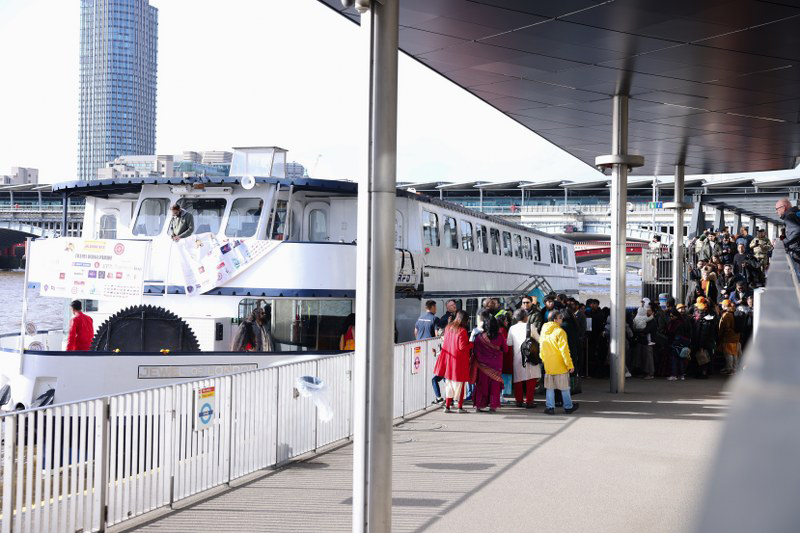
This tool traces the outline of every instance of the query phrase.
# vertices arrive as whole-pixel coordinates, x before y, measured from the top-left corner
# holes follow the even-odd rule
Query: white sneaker
[[[681,375],[680,378],[681,381],[685,381],[685,375]]]
[[[669,381],[676,381],[679,379],[675,376],[670,376],[666,379]]]
[[[632,374],[628,371],[625,372],[625,377],[628,378],[632,377]]]

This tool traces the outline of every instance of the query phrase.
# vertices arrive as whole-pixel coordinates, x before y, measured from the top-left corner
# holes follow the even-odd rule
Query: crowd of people
[[[582,304],[564,295],[550,294],[541,308],[535,296],[522,296],[518,309],[502,308],[498,298],[485,298],[474,327],[470,327],[470,316],[463,310],[458,309],[454,299],[447,302],[447,311],[442,317],[436,317],[436,304],[433,300],[426,302],[426,310],[417,321],[414,332],[419,340],[443,334],[442,349],[436,360],[432,380],[436,403],[444,403],[445,412],[465,412],[464,403],[471,400],[476,411],[496,412],[505,397],[512,398],[518,407],[535,408],[534,396],[538,385],[543,382],[545,394],[545,414],[555,414],[555,407],[563,407],[567,414],[579,409],[579,404],[571,401],[571,393],[576,391],[578,376],[573,356],[580,362],[585,349],[586,322]],[[444,395],[440,384],[445,381]]]
[[[464,402],[471,400],[476,411],[496,411],[507,397],[519,407],[535,408],[534,393],[543,380],[546,412],[551,415],[559,405],[569,413],[579,408],[570,395],[581,391],[581,378],[600,378],[609,376],[610,309],[592,297],[583,303],[564,294],[550,293],[540,306],[536,296],[523,295],[517,308],[502,308],[499,298],[486,298],[472,328],[467,312],[457,308],[455,300],[448,300],[446,313],[437,318],[436,302],[430,300],[415,329],[417,340],[443,334],[443,347],[434,367],[433,385],[436,403],[444,403],[445,412],[464,412]],[[672,381],[686,380],[687,375],[706,380],[712,373],[733,374],[740,368],[743,350],[753,334],[753,291],[764,285],[774,244],[761,229],[752,237],[745,227],[737,234],[708,230],[688,243],[688,252],[693,258],[693,266],[688,273],[689,288],[686,300],[681,303],[670,297],[660,303],[643,298],[640,306],[626,313],[626,376],[651,380],[659,377]]]

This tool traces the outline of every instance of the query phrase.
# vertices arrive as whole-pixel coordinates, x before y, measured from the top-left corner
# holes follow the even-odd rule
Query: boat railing
[[[321,449],[346,442],[353,435],[353,352],[278,363],[261,369],[0,415],[0,504],[2,531],[45,531],[50,532],[101,531],[256,472],[280,466]],[[434,399],[429,379],[441,344],[441,338],[398,344],[394,349],[394,418],[399,419],[423,411]],[[298,378],[305,376],[319,377],[327,388],[323,398],[334,412],[332,420],[321,422],[314,400],[298,393]]]

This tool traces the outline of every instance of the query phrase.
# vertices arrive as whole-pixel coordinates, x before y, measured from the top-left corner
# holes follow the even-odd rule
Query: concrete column
[[[750,235],[755,235],[755,229],[757,225],[757,219],[754,215],[749,217],[749,221],[748,230]]]
[[[610,391],[616,393],[624,393],[625,379],[625,361],[626,323],[625,318],[626,296],[626,231],[627,179],[629,168],[643,165],[644,157],[628,155],[628,95],[616,94],[613,99],[612,155],[596,157],[596,166],[612,169],[611,194],[612,227],[611,236],[611,337],[610,342],[611,368]]]
[[[369,98],[367,179],[360,182],[358,202],[358,235],[356,295],[356,351],[354,361],[354,387],[353,532],[390,532],[392,520],[392,466],[394,330],[394,240],[396,181],[399,0],[357,0],[356,5],[361,14],[361,30],[369,43]]]
[[[674,222],[673,243],[672,278],[672,294],[677,302],[682,302],[684,298],[683,290],[684,266],[683,232],[684,228],[684,198],[685,168],[683,164],[675,165],[674,182],[674,199],[675,205]]]

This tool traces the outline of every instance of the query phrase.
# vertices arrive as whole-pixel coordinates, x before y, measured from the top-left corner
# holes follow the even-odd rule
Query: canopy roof
[[[612,96],[618,92],[630,94],[629,152],[645,156],[645,166],[636,174],[672,174],[674,165],[685,162],[687,174],[765,171],[792,168],[800,151],[800,1],[732,0],[608,0],[400,0],[400,49],[531,130],[592,166],[596,156],[610,153]],[[340,0],[319,0],[357,23],[359,18],[354,9],[344,10]]]

